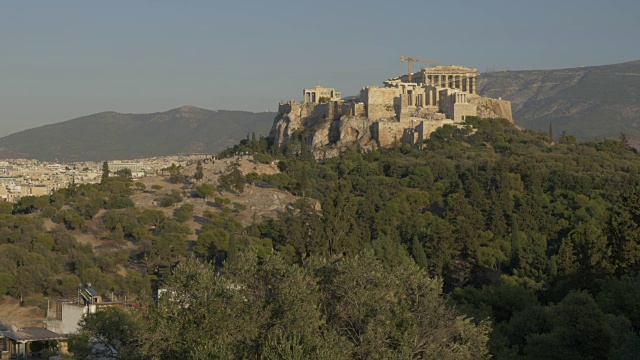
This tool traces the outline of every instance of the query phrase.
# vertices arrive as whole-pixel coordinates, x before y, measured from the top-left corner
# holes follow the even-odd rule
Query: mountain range
[[[251,113],[253,112],[223,110],[213,111],[190,106],[185,106],[168,111],[149,114],[123,114],[115,112],[104,112],[26,130],[0,138],[0,158],[33,158],[43,161],[99,161],[111,159],[126,159],[173,155],[185,153],[215,153],[235,144],[252,132],[267,136],[276,113],[270,112]]]
[[[527,128],[548,131],[551,125],[556,138],[564,131],[582,140],[597,138],[618,138],[622,132],[637,142],[640,138],[640,60],[618,64],[553,70],[509,71],[483,73],[480,77],[478,91],[484,96],[507,99],[511,101],[514,119],[518,125]]]

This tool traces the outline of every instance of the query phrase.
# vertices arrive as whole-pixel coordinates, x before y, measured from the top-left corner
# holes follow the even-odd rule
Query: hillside
[[[513,71],[505,71],[482,74],[479,83],[479,92],[484,96],[507,99],[511,101],[514,118],[518,125],[528,128],[547,131],[552,123],[556,139],[564,130],[583,139],[610,137],[618,138],[622,131],[636,140],[640,140],[640,60],[621,64],[553,70]]]
[[[126,159],[172,155],[182,153],[210,153],[220,151],[246,137],[248,132],[267,135],[275,114],[270,112],[254,113],[242,111],[232,111],[222,110],[214,111],[188,106],[185,106],[165,112],[148,114],[123,114],[115,112],[104,112],[27,130],[0,138],[0,157],[23,158],[34,158],[42,161],[63,160],[68,162],[75,161],[98,161],[108,159]]]
[[[168,174],[133,180],[114,176],[99,184],[81,184],[60,189],[50,196],[24,197],[16,204],[0,203],[0,298],[7,296],[0,312],[0,323],[26,324],[41,318],[52,299],[77,297],[77,285],[89,283],[108,302],[125,298],[140,305],[135,312],[122,312],[115,306],[88,316],[79,334],[71,335],[68,346],[77,358],[85,358],[90,337],[121,345],[117,351],[138,358],[224,358],[270,358],[270,354],[294,346],[300,358],[360,359],[369,358],[412,358],[415,353],[436,354],[435,359],[555,359],[557,354],[577,354],[572,358],[637,359],[640,352],[640,275],[640,236],[640,155],[620,141],[610,139],[581,142],[567,135],[553,143],[544,132],[520,129],[502,119],[468,118],[469,129],[440,128],[418,149],[405,145],[364,152],[346,149],[336,157],[317,162],[299,136],[281,147],[262,139],[243,141],[226,153],[255,152],[252,157],[223,156],[218,160],[186,165]],[[194,173],[202,166],[202,178],[197,184],[173,175]],[[153,289],[170,289],[175,296],[149,296]],[[101,329],[123,329],[100,338]]]

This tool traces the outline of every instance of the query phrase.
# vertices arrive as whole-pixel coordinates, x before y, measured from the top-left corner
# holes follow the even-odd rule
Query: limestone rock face
[[[509,101],[479,96],[475,96],[470,98],[469,97],[470,103],[477,105],[477,116],[481,118],[501,118],[508,119],[511,123],[515,123],[512,115],[511,104]]]
[[[331,129],[333,122],[327,121],[323,121],[317,123],[311,130],[310,138],[311,142],[310,146],[313,149],[330,145],[331,141],[331,137],[330,135]]]
[[[513,123],[510,102],[473,95],[469,98],[469,103],[465,100],[460,104],[451,105],[452,118],[448,118],[445,111],[434,106],[419,108],[406,106],[401,108],[396,118],[390,119],[382,119],[366,114],[364,105],[361,110],[353,103],[334,102],[322,103],[299,103],[292,101],[281,103],[269,137],[276,143],[282,146],[303,134],[305,142],[312,150],[317,158],[334,157],[345,149],[358,147],[364,150],[370,150],[380,147],[388,147],[402,140],[412,145],[418,145],[438,128],[446,124],[462,126],[463,121],[456,121],[453,113],[467,109],[458,109],[458,105],[469,107],[466,113],[476,115],[483,118],[506,118]]]
[[[283,144],[290,140],[294,132],[302,128],[302,120],[299,109],[295,109],[298,111],[292,111],[291,105],[288,107],[281,105],[278,113],[274,119],[274,122],[271,130],[269,136],[274,139],[274,143]]]
[[[374,142],[371,131],[371,128],[374,121],[364,117],[352,116],[343,116],[338,122],[339,139],[335,144],[339,146],[346,146],[358,143],[362,147],[369,147]]]
[[[319,124],[324,123],[326,108],[322,103],[320,106],[312,103],[306,103],[300,104],[290,100],[289,102],[280,104],[269,136],[277,143],[281,145],[291,140],[294,133],[303,128],[314,128]]]
[[[319,157],[328,156],[345,148],[359,145],[365,149],[374,146],[375,141],[372,137],[371,128],[374,121],[362,116],[341,116],[338,120],[326,119],[326,107],[310,104],[301,104],[291,101],[286,103],[281,103],[273,124],[270,135],[274,142],[282,145],[293,139],[295,133],[304,128],[306,132],[306,141]]]

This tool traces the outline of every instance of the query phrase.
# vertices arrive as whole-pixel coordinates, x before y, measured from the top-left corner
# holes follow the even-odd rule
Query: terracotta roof
[[[25,327],[27,328],[22,328],[16,331],[0,331],[0,335],[18,342],[33,341],[56,340],[62,340],[66,339],[66,336],[52,331],[47,329],[35,327]]]

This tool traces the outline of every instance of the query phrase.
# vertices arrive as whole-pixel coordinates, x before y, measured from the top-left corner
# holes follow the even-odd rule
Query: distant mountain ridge
[[[174,155],[184,153],[211,153],[220,151],[246,137],[248,133],[253,132],[267,136],[275,115],[274,111],[257,113],[242,111],[219,110],[213,111],[190,106],[184,106],[169,111],[149,114],[123,114],[115,112],[103,112],[57,123],[26,130],[0,138],[0,157],[9,158],[31,158],[43,161],[99,161],[111,159],[129,159],[146,157]]]
[[[479,81],[479,91],[482,95],[511,101],[515,123],[523,127],[547,131],[551,123],[556,138],[564,131],[577,136],[581,139],[604,138],[618,138],[620,133],[624,133],[637,141],[640,140],[640,60],[618,64],[553,70],[505,71],[482,74]]]

